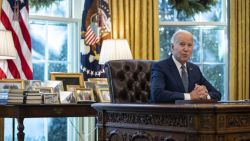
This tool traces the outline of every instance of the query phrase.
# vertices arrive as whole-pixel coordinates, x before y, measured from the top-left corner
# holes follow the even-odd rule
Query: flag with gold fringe
[[[86,80],[89,78],[100,77],[104,77],[104,72],[103,68],[99,63],[99,57],[101,49],[102,40],[111,38],[111,22],[110,18],[109,1],[107,0],[85,0],[82,16],[81,37],[81,46],[80,59],[81,63],[80,70],[84,75],[84,79]]]

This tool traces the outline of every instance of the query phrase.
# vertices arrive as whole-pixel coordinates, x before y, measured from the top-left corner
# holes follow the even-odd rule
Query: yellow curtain
[[[229,85],[230,93],[230,100],[232,100],[249,99],[250,95],[250,82],[249,84],[250,78],[250,33],[249,35],[250,29],[250,22],[249,24],[250,14],[249,10],[250,8],[250,1],[248,0],[230,0],[230,77]]]
[[[111,17],[112,29],[112,39],[127,39],[130,45],[131,51],[133,55],[134,59],[139,59],[156,60],[160,58],[159,51],[159,32],[158,27],[159,29],[158,20],[158,0],[110,0]]]

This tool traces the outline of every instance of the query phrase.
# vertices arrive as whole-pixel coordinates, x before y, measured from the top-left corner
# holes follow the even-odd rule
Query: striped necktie
[[[183,64],[181,67],[181,76],[182,80],[185,90],[185,92],[188,92],[188,84],[189,86],[188,81],[188,75],[186,69],[186,68]]]

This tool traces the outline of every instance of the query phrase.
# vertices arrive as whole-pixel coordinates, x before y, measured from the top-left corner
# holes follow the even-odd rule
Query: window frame
[[[48,60],[48,49],[46,46],[45,51],[46,49],[45,57],[45,61],[33,60],[32,59],[32,63],[39,63],[44,62],[45,65],[44,80],[48,80],[49,78],[47,71],[48,73],[48,64],[51,63],[57,63],[61,62],[66,63],[69,65],[68,68],[68,72],[79,72],[80,68],[79,59],[80,61],[80,56],[78,52],[80,52],[80,34],[77,33],[80,33],[80,25],[81,21],[79,19],[73,18],[66,18],[56,17],[42,16],[38,16],[30,15],[29,17],[31,22],[33,20],[45,21],[48,26],[47,22],[58,22],[68,24],[72,24],[68,32],[68,33],[72,33],[67,35],[73,37],[68,37],[68,39],[72,39],[74,40],[69,40],[68,45],[68,54],[69,60],[65,61],[54,61]],[[72,48],[69,47],[72,46]]]

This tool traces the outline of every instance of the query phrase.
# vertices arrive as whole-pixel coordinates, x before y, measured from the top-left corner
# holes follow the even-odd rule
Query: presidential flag
[[[87,80],[88,78],[99,77],[104,77],[104,72],[103,68],[99,63],[99,57],[101,49],[102,40],[111,38],[111,22],[110,17],[109,4],[108,0],[85,0],[84,7],[82,15],[81,38],[81,51],[80,55],[81,59],[81,64],[80,71],[85,74],[84,75],[84,79]]]
[[[3,0],[2,2],[1,17],[1,24],[0,22],[1,29],[3,29],[11,31],[13,36],[14,44],[16,50],[17,58],[14,60],[7,60],[8,67],[6,71],[2,71],[6,69],[1,69],[1,65],[0,68],[1,74],[3,78],[27,79],[29,80],[33,78],[32,71],[32,67],[31,40],[28,28],[28,24],[29,10],[28,0]]]

